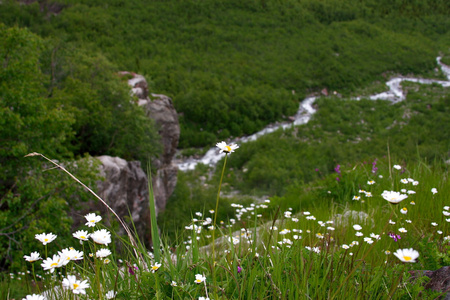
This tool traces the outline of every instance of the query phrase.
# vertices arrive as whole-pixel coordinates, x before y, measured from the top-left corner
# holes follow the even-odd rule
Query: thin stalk
[[[143,257],[141,254],[137,252],[138,246],[129,228],[128,227],[111,207],[99,196],[91,189],[82,182],[72,174],[59,164],[40,153],[33,152],[24,156],[27,157],[36,156],[40,156],[54,165],[66,173],[74,180],[82,186],[87,190],[111,211],[116,217],[120,223],[127,233],[127,234],[134,249],[133,250],[137,258],[140,259],[146,270],[148,269]]]
[[[212,240],[213,241],[212,248],[212,256],[213,260],[212,269],[212,273],[214,286],[217,286],[216,282],[215,271],[215,263],[216,265],[215,256],[215,246],[216,242],[215,240],[216,224],[218,212],[218,208],[220,196],[221,187],[228,156],[228,153],[226,153],[222,171],[218,190],[216,202],[215,212],[213,225]]]
[[[157,224],[156,217],[156,211],[154,195],[153,191],[151,171],[150,162],[147,167],[148,179],[149,200],[149,204],[151,224],[151,232],[153,248],[153,252],[155,260],[155,261],[159,262],[161,261],[160,248],[160,242]]]

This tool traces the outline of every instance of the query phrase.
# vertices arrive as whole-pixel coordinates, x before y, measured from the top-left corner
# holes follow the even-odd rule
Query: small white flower
[[[417,186],[419,183],[419,181],[414,181],[411,183],[415,186]]]
[[[24,255],[24,259],[29,262],[34,262],[43,258],[40,257],[40,255],[37,251],[30,253],[30,256]]]
[[[444,206],[443,209],[448,211],[450,208],[450,206]]]
[[[408,182],[408,180],[404,178],[405,179],[401,179],[400,182],[404,184],[407,184]]]
[[[101,229],[101,230],[96,231],[90,235],[90,237],[95,243],[99,244],[108,245],[110,242],[111,244],[111,236],[110,232],[105,229]]]
[[[399,192],[391,191],[386,191],[385,189],[381,195],[384,199],[393,204],[396,204],[407,198],[408,196],[404,194],[400,194]]]
[[[71,289],[74,294],[86,294],[86,293],[85,289],[89,288],[89,283],[88,285],[87,280],[82,281],[75,279],[77,278],[73,275],[68,275],[66,279],[65,277],[62,282],[63,288],[70,289]]]
[[[409,190],[408,189],[407,194],[415,194],[417,193],[413,190]]]
[[[397,170],[401,170],[403,168],[399,165],[394,165],[393,168]]]
[[[87,221],[88,222],[84,224],[88,226],[89,227],[93,227],[97,224],[96,223],[102,220],[102,217],[94,213],[90,213],[86,215],[85,216],[85,217]]]
[[[437,233],[441,235],[443,232],[440,230],[438,230]]]
[[[393,224],[392,225],[396,224],[396,222],[391,220],[389,220],[389,224]]]
[[[362,229],[362,227],[360,225],[356,224],[352,226],[354,227],[353,228],[358,231]]]
[[[368,185],[372,185],[376,183],[374,180],[370,180],[367,182]]]
[[[407,214],[408,211],[406,207],[402,207],[404,208],[400,209],[400,212],[403,214]]]
[[[399,228],[398,231],[402,233],[406,233],[408,231],[406,229],[402,227],[403,228]]]
[[[73,237],[74,237],[78,239],[83,241],[87,241],[90,235],[86,230],[80,230],[73,233]]]
[[[45,245],[46,245],[56,239],[57,235],[55,235],[51,233],[45,234],[47,233],[44,233],[40,234],[36,234],[35,237],[37,239]]]
[[[371,232],[370,237],[376,239],[377,240],[381,239],[380,235],[374,234],[376,233],[372,233]]]
[[[110,250],[106,248],[101,248],[103,249],[99,249],[96,253],[96,257],[99,258],[103,258],[108,256],[111,255],[111,251]]]
[[[235,144],[233,144],[227,145],[226,142],[222,141],[222,142],[216,144],[216,148],[217,146],[220,150],[220,153],[231,153],[235,151],[235,150],[239,148],[239,146]]]
[[[61,266],[60,258],[58,255],[54,254],[52,258],[49,257],[42,262],[41,266],[42,266],[44,270],[48,270],[52,273],[56,270],[54,269]]]
[[[199,284],[205,281],[206,279],[206,277],[204,275],[200,274],[196,274],[195,277],[196,279],[193,281],[198,284]]]
[[[432,222],[431,225],[433,226],[437,226],[439,225],[435,222]]]
[[[432,188],[431,191],[433,194],[433,195],[439,192],[437,190],[436,188]]]
[[[344,243],[341,247],[344,249],[346,249],[346,250],[350,248],[351,247],[345,244]]]
[[[410,223],[412,223],[412,221],[408,219],[406,220],[405,221],[405,222]]]
[[[176,287],[177,285],[178,284],[174,281],[172,281],[171,284],[171,286]]]
[[[161,263],[155,262],[155,264],[151,266],[151,272],[154,273],[161,267]]]
[[[107,292],[105,296],[107,297],[105,298],[109,300],[114,298],[115,298],[115,297],[117,294],[118,293],[113,291],[115,290],[111,290]]]
[[[359,236],[363,236],[363,233],[358,231],[358,232],[355,233],[355,235],[359,237]]]
[[[229,237],[228,240],[230,242],[234,245],[238,244],[240,241],[238,238],[233,237]]]
[[[68,248],[64,249],[60,250],[62,251],[58,251],[58,256],[59,254],[60,260],[62,265],[66,265],[72,260],[79,260],[83,259],[83,252],[81,251],[76,250],[73,248]]]
[[[415,261],[419,256],[419,255],[418,251],[414,250],[411,248],[409,249],[399,249],[393,254],[403,262],[407,262],[412,263],[417,262]]]
[[[47,298],[41,295],[33,294],[31,295],[27,295],[26,298],[21,299],[23,300],[46,300]]]
[[[358,196],[353,196],[352,200],[360,200],[360,197]]]
[[[368,237],[365,237],[364,240],[366,242],[369,244],[372,244],[373,242],[372,238]]]

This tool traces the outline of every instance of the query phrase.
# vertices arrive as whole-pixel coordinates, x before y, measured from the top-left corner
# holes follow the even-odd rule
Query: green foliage
[[[122,1],[80,1],[66,0],[61,14],[47,16],[39,13],[38,5],[20,6],[13,1],[4,1],[0,17],[7,25],[20,24],[43,36],[57,38],[65,45],[77,44],[77,48],[100,53],[120,68],[145,74],[152,79],[158,91],[170,95],[176,108],[183,116],[180,120],[182,124],[181,147],[196,147],[209,145],[219,139],[253,133],[268,124],[294,114],[299,100],[308,92],[326,88],[345,94],[381,78],[381,74],[389,72],[422,74],[433,68],[436,52],[448,48],[449,9],[447,1],[394,1],[354,0],[298,1],[294,0],[230,1],[207,0],[203,1],[134,1],[129,3]]]
[[[0,24],[0,125],[0,254],[0,268],[19,266],[24,253],[30,254],[36,244],[33,234],[51,231],[59,235],[64,241],[70,234],[72,221],[67,213],[87,197],[73,195],[79,190],[70,182],[53,171],[46,171],[47,166],[38,160],[23,157],[31,152],[43,153],[53,159],[65,161],[65,166],[76,165],[75,172],[84,181],[92,185],[98,178],[97,164],[90,159],[88,154],[95,155],[107,154],[120,156],[126,159],[144,161],[157,155],[160,149],[158,135],[153,123],[146,116],[144,111],[132,102],[127,85],[115,74],[116,68],[102,56],[53,45],[27,30]]]
[[[404,160],[412,161],[420,157],[429,161],[444,161],[448,159],[450,123],[449,115],[450,99],[445,88],[435,85],[430,86],[410,83],[402,83],[408,94],[406,101],[392,105],[388,102],[365,100],[358,101],[333,98],[321,98],[316,101],[318,109],[312,120],[308,124],[262,137],[256,141],[242,144],[229,163],[230,168],[234,169],[236,180],[228,180],[238,189],[246,192],[260,191],[274,195],[282,195],[292,186],[316,179],[319,173],[323,176],[334,172],[334,168],[339,164],[344,165],[356,160],[365,160],[369,157],[377,156],[381,158],[386,155],[388,145],[391,153]]]

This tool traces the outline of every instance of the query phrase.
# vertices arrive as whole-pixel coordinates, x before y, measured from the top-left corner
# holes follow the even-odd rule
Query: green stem
[[[220,196],[221,187],[223,179],[225,169],[227,161],[228,154],[226,154],[224,162],[220,180],[217,196],[216,203],[214,219],[213,225],[212,242],[212,256],[213,260],[212,267],[212,274],[213,278],[214,286],[218,286],[216,285],[215,268],[215,244],[215,240],[216,224],[218,212],[218,208]]]

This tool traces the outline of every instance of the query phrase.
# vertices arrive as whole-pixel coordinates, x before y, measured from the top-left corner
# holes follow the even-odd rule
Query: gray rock
[[[100,174],[106,180],[97,182],[97,193],[131,228],[135,228],[141,242],[149,246],[151,239],[149,203],[148,178],[139,161],[127,161],[118,157],[102,156],[97,158],[101,161]],[[149,94],[147,82],[143,76],[128,72],[120,72],[121,75],[129,75],[133,76],[128,82],[132,89],[132,93],[138,97],[137,104],[144,107],[148,117],[155,120],[164,147],[161,157],[153,160],[152,167],[157,169],[156,175],[152,177],[152,182],[155,200],[156,212],[157,214],[165,209],[167,201],[176,186],[178,167],[172,163],[178,144],[180,132],[178,117],[171,99],[167,96],[155,94]],[[83,216],[88,213],[98,211],[104,219],[105,223],[108,227],[115,216],[101,203],[97,201],[90,201],[83,205],[83,210],[72,213],[75,227],[85,223]],[[126,234],[121,227],[117,229],[119,233]]]
[[[413,281],[420,277],[425,276],[429,277],[431,279],[426,283],[425,288],[430,290],[443,293],[438,299],[450,300],[450,266],[445,266],[435,271],[425,270],[420,270],[408,271],[411,275],[411,280]]]

